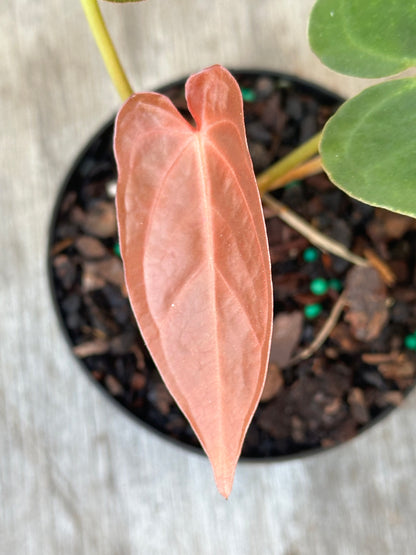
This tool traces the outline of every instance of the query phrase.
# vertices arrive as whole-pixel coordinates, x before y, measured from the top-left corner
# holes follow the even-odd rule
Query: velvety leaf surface
[[[318,0],[311,13],[309,25],[309,40],[312,49],[322,62],[335,71],[361,77],[380,77],[397,73],[416,64],[416,2],[407,0]]]
[[[373,86],[346,102],[328,122],[324,130],[320,148],[324,167],[332,181],[352,196],[367,203],[416,217],[416,78],[406,78],[387,82]]]
[[[107,0],[105,1],[116,3],[128,3],[144,1],[142,0]]]
[[[141,332],[167,386],[194,429],[212,463],[218,488],[224,496],[228,496],[245,433],[259,400],[264,382],[268,358],[272,321],[272,290],[267,240],[259,195],[246,143],[241,95],[238,85],[229,72],[220,66],[213,66],[191,77],[186,84],[186,95],[189,109],[196,123],[196,128],[184,120],[168,98],[154,93],[134,94],[122,108],[116,121],[115,150],[119,173],[117,204],[121,250],[129,295]]]

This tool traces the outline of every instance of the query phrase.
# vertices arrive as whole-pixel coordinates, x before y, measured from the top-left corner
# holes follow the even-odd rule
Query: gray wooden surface
[[[92,41],[78,2],[18,0],[0,3],[0,83],[1,105],[0,164],[0,555],[134,555],[138,554],[221,555],[289,555],[416,554],[416,392],[409,397],[404,406],[363,436],[324,455],[280,464],[239,464],[232,496],[226,503],[216,491],[209,466],[205,458],[186,452],[141,429],[100,395],[79,370],[62,337],[51,304],[45,270],[47,232],[51,212],[61,180],[81,146],[118,107],[118,100]],[[264,67],[293,73],[349,96],[364,86],[363,82],[335,75],[321,65],[308,50],[305,31],[307,15],[314,0],[151,0],[135,5],[104,5],[104,13],[135,89],[148,89],[216,62],[232,67]]]

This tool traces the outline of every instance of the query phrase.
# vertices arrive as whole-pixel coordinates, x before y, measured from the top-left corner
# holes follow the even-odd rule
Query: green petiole
[[[283,176],[291,170],[310,159],[313,156],[317,154],[322,132],[316,134],[306,142],[294,150],[289,154],[271,166],[259,175],[257,179],[260,194],[262,195],[272,189],[275,181]]]
[[[111,79],[123,102],[133,94],[133,90],[122,67],[102,16],[97,0],[81,0],[84,11],[94,37]]]

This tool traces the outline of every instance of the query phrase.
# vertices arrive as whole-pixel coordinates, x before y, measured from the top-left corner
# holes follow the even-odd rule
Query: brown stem
[[[363,251],[365,256],[369,262],[379,273],[384,282],[390,287],[396,283],[396,277],[393,271],[384,260],[382,260],[371,248],[367,248]]]
[[[286,368],[310,357],[321,347],[336,325],[341,314],[346,304],[345,294],[344,293],[339,296],[337,301],[334,305],[328,318],[316,337],[312,343],[306,348],[290,360],[285,367]]]
[[[369,264],[367,260],[349,251],[345,246],[317,230],[306,221],[282,203],[268,194],[264,194],[262,197],[263,202],[287,224],[304,236],[313,244],[322,250],[327,251],[352,263],[361,266],[368,266]]]

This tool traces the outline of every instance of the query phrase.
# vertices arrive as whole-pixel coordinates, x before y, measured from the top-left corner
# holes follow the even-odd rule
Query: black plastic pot
[[[48,267],[52,296],[63,332],[86,374],[112,399],[142,424],[178,443],[201,451],[193,432],[165,389],[139,335],[123,289],[112,208],[116,171],[112,150],[113,121],[109,121],[93,138],[74,163],[61,189],[52,218],[48,251]],[[270,401],[261,404],[250,427],[243,450],[243,457],[260,460],[272,460],[313,453],[351,438],[389,412],[413,384],[414,375],[400,385],[380,374],[377,366],[357,363],[357,355],[341,353],[335,364],[325,357],[329,365],[333,364],[333,382],[343,382],[338,393],[321,393],[330,397],[317,404],[317,387],[320,377],[313,358],[282,373],[292,397],[302,391],[298,404],[310,405],[312,418],[327,427],[321,432],[316,432],[296,414],[281,400],[282,392]],[[268,72],[234,71],[244,97],[248,139],[256,171],[260,171],[315,133],[341,102],[337,96],[292,77]],[[341,204],[352,218],[362,218],[355,228],[364,227],[373,216],[373,210],[350,199],[335,189],[331,197],[334,207]],[[333,292],[323,302],[323,311],[319,321],[305,322],[301,344],[308,344],[327,316],[338,293]],[[298,206],[299,195],[311,204],[316,203],[317,193],[298,192],[311,185],[296,184],[280,194],[289,205]],[[272,264],[276,275],[290,275],[301,259],[304,248],[300,239],[297,253],[288,255],[288,259]],[[183,96],[184,80],[160,89],[172,99],[185,114],[186,106]],[[403,339],[412,329],[414,317],[406,315],[400,322],[392,320],[393,331]],[[344,278],[350,265],[333,258],[326,258],[339,267],[335,277]],[[300,308],[299,301],[278,299],[277,303],[289,312]],[[366,401],[362,407],[353,406],[351,390],[361,391]],[[310,262],[307,271],[312,279],[325,269],[321,260],[315,266]],[[371,399],[389,398],[386,392],[395,392],[384,405]],[[316,219],[330,219],[329,212],[323,212]],[[322,188],[325,178],[319,178],[314,187]],[[282,438],[272,427],[282,428]],[[411,308],[416,313],[416,295]],[[414,353],[409,355],[414,368]],[[335,276],[333,267],[327,277]],[[378,352],[375,344],[368,347]],[[408,242],[416,242],[412,235]],[[390,338],[381,338],[385,344]],[[317,414],[320,405],[323,413]],[[308,401],[308,387],[311,397]]]

